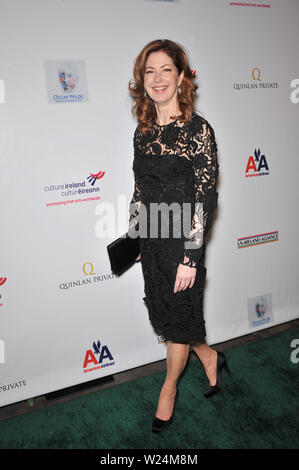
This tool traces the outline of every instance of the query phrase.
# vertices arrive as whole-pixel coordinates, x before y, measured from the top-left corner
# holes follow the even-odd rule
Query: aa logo
[[[84,372],[93,371],[105,367],[114,365],[115,363],[114,359],[107,345],[101,346],[99,339],[97,342],[93,342],[93,349],[86,350],[83,366]]]
[[[267,161],[265,155],[262,155],[260,149],[256,150],[255,148],[254,152],[254,156],[249,156],[246,167],[245,174],[246,177],[251,176],[256,176],[265,175],[269,174],[269,169]]]

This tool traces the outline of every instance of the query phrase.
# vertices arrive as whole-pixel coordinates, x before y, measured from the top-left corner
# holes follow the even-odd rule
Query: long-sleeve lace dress
[[[136,237],[136,231],[140,237],[140,248],[145,297],[143,298],[149,313],[149,318],[156,334],[161,335],[167,340],[180,343],[193,344],[204,341],[206,333],[203,311],[203,297],[206,269],[204,265],[206,240],[217,204],[218,194],[216,190],[216,182],[219,170],[217,158],[217,146],[213,129],[207,120],[194,113],[191,120],[186,123],[175,121],[167,125],[159,125],[153,121],[150,133],[142,133],[136,128],[134,135],[134,155],[133,168],[135,179],[135,187],[130,207],[129,234]],[[197,268],[195,282],[192,288],[174,293],[174,287],[179,263],[191,267]]]

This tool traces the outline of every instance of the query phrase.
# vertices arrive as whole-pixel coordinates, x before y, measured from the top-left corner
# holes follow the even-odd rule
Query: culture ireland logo
[[[104,176],[105,172],[104,171],[100,171],[96,174],[91,174],[90,172],[90,174],[87,178],[87,179],[91,184],[93,186],[97,180],[101,179]]]
[[[47,200],[46,205],[47,207],[61,205],[67,205],[100,200],[100,188],[99,181],[105,176],[105,171],[100,170],[96,173],[89,173],[85,180],[78,180],[70,182],[66,182],[57,184],[46,184],[43,188],[44,193],[46,194]],[[54,200],[48,201],[49,196],[56,198]]]

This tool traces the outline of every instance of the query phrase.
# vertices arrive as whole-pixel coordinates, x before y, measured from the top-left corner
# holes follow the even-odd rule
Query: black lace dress
[[[194,113],[191,120],[185,124],[177,121],[161,126],[153,122],[150,133],[142,133],[136,128],[134,135],[134,155],[133,168],[135,179],[135,188],[130,207],[129,234],[139,234],[142,270],[144,279],[144,301],[147,307],[151,323],[156,333],[163,336],[168,341],[189,344],[200,343],[204,341],[206,334],[203,312],[203,294],[206,275],[205,258],[206,237],[209,231],[217,201],[216,181],[218,174],[217,146],[213,129],[205,119]],[[193,287],[174,293],[174,287],[179,263],[196,268],[196,278]]]

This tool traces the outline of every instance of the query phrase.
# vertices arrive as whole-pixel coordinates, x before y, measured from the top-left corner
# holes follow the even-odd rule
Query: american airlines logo
[[[102,346],[99,340],[97,342],[93,341],[93,350],[91,349],[86,350],[85,355],[84,361],[83,365],[84,373],[96,370],[101,369],[108,366],[113,366],[115,363],[114,358],[111,353],[107,345]],[[98,358],[95,357],[98,355]]]
[[[254,177],[258,176],[269,175],[270,173],[269,168],[266,157],[265,155],[261,153],[260,148],[254,150],[254,155],[250,155],[247,161],[245,172],[245,177]]]

